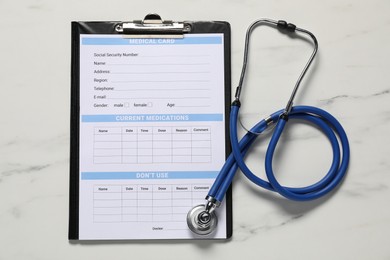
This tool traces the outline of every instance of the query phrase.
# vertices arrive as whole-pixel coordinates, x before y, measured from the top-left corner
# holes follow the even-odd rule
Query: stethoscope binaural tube
[[[206,205],[198,205],[187,214],[187,222],[190,229],[195,233],[201,235],[206,235],[211,233],[216,227],[217,223],[215,210],[221,203],[239,167],[246,177],[254,183],[262,187],[271,191],[277,192],[288,199],[298,201],[303,201],[314,200],[327,194],[337,186],[342,180],[345,175],[349,162],[350,152],[348,138],[342,126],[334,117],[324,110],[315,107],[307,106],[293,106],[294,97],[303,78],[314,58],[317,52],[318,44],[316,39],[313,34],[303,29],[298,28],[294,25],[281,21],[275,21],[267,19],[262,19],[253,23],[247,30],[244,57],[244,62],[239,84],[236,91],[234,103],[232,103],[230,115],[230,135],[232,151],[225,163],[206,197],[207,202]],[[313,39],[314,45],[314,50],[310,58],[299,77],[285,109],[280,110],[274,113],[268,118],[262,120],[249,130],[240,141],[238,139],[237,130],[239,111],[241,105],[240,96],[242,89],[242,85],[246,69],[250,34],[255,27],[261,23],[271,24],[289,32],[299,31],[308,35]],[[306,121],[317,126],[326,136],[331,143],[333,154],[332,163],[328,172],[320,181],[309,186],[296,188],[282,186],[277,180],[272,169],[273,156],[278,142],[288,120],[295,120]],[[244,159],[246,154],[257,137],[269,126],[276,123],[265,157],[265,170],[268,181],[262,179],[255,175],[246,165]],[[203,219],[211,220],[212,224],[208,223],[204,223]]]

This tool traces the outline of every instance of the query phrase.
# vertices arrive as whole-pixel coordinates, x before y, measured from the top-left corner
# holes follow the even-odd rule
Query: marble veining
[[[1,173],[4,177],[13,175],[14,174],[32,173],[39,171],[46,168],[50,166],[50,164],[40,165],[28,166],[30,167],[20,169],[20,165],[11,165],[13,164],[9,165],[10,168],[14,168],[12,170],[4,171]],[[19,168],[19,169],[15,169],[15,167]]]
[[[326,99],[322,99],[319,101],[323,102],[324,105],[330,105],[336,101],[336,100],[343,99],[365,99],[369,98],[387,96],[389,93],[390,95],[390,89],[387,89],[382,91],[373,93],[369,95],[363,96],[351,95],[343,94],[339,95]]]
[[[238,234],[238,239],[235,239],[235,241],[242,242],[244,242],[250,239],[252,239],[256,237],[256,235],[263,234],[268,232],[272,232],[274,229],[278,229],[286,225],[290,225],[294,223],[296,221],[304,216],[304,214],[301,214],[299,215],[290,216],[284,219],[279,221],[280,222],[265,224],[258,223],[255,225],[248,225],[243,223],[237,225],[239,226],[234,229],[234,234]]]

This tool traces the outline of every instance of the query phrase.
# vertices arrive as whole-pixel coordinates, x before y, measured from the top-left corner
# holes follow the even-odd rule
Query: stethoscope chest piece
[[[191,231],[199,235],[207,235],[214,231],[217,225],[218,220],[216,215],[214,211],[210,213],[205,210],[205,205],[197,205],[199,206],[195,206],[192,210],[188,212],[187,217],[187,224]]]

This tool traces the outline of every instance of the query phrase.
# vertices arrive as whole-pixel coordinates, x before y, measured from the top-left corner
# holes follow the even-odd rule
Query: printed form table
[[[146,127],[95,127],[94,140],[94,164],[133,164],[156,163],[206,163],[211,162],[211,127],[207,126],[185,127]]]
[[[204,195],[210,188],[210,184],[195,184],[189,185],[177,184],[173,185],[165,184],[139,184],[135,185],[94,185],[93,208],[94,223],[105,222],[182,222],[193,205],[204,203]]]

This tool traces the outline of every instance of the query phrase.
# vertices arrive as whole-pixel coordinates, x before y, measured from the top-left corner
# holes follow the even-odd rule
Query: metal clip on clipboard
[[[191,32],[191,26],[189,23],[181,22],[175,22],[171,20],[162,20],[158,14],[147,14],[143,20],[135,20],[131,22],[123,22],[116,25],[115,30],[120,33],[122,33],[124,38],[184,38],[184,33],[188,33]]]

